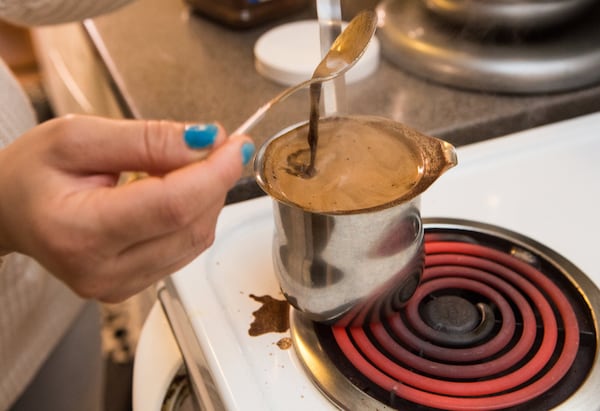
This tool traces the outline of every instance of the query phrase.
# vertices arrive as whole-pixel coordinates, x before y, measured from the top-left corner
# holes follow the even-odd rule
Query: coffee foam
[[[299,162],[306,166],[309,161],[309,149],[307,141],[308,125],[297,128],[269,142],[265,152],[262,174],[265,188],[270,195],[280,200],[291,203],[310,211],[332,213],[363,210],[384,205],[402,197],[415,186],[419,179],[422,162],[419,150],[410,141],[399,136],[397,129],[391,129],[383,123],[364,121],[351,118],[331,118],[319,123],[319,141],[315,164],[316,174],[310,178],[289,171],[297,167]]]

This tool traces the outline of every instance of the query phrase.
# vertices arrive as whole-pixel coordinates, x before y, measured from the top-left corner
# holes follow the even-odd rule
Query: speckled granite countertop
[[[281,20],[249,30],[233,30],[190,13],[183,0],[139,0],[112,14],[87,21],[85,26],[105,63],[123,99],[128,115],[140,118],[164,118],[185,121],[220,121],[228,130],[232,131],[261,105],[283,89],[255,72],[253,60],[253,46],[258,37],[268,29],[285,21]],[[400,71],[382,56],[379,67],[374,74],[358,83],[347,85],[348,113],[381,115],[404,123],[425,133],[443,138],[458,146],[491,138],[524,129],[600,110],[600,86],[561,94],[526,96],[509,96],[463,91],[435,84]],[[307,92],[300,92],[272,111],[251,133],[257,144],[284,127],[307,118],[309,100]],[[238,201],[259,194],[250,175],[251,171],[249,166],[242,180],[231,194],[229,201]],[[308,10],[291,19],[314,18],[314,11]]]

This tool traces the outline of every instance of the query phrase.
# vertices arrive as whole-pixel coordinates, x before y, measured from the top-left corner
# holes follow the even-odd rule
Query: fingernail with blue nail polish
[[[201,149],[206,148],[212,145],[215,141],[217,137],[219,130],[217,126],[213,124],[198,124],[186,127],[184,134],[184,139],[187,146],[193,149]]]
[[[255,145],[249,142],[247,142],[242,145],[241,149],[242,155],[242,159],[243,165],[247,165],[249,163],[253,156],[255,149]]]

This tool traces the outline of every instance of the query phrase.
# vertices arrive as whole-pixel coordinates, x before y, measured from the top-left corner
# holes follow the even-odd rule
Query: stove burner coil
[[[599,378],[597,369],[598,329],[598,289],[577,269],[561,257],[528,239],[496,227],[459,220],[442,220],[441,226],[426,224],[426,257],[422,283],[408,303],[400,310],[375,323],[360,327],[334,327],[304,321],[299,313],[292,312],[292,335],[299,357],[315,382],[330,399],[344,408],[358,400],[367,409],[383,409],[387,406],[404,409],[432,409],[479,410],[508,409],[512,410],[549,409],[558,405],[585,403],[580,397],[593,394]],[[335,369],[325,378],[318,378],[316,370]],[[529,259],[519,258],[525,251]]]
[[[517,344],[504,355],[476,364],[456,363],[458,356],[452,356],[454,363],[441,363],[425,359],[395,343],[393,337],[386,332],[382,323],[370,325],[375,339],[396,361],[392,361],[372,343],[363,328],[334,328],[333,334],[341,349],[356,368],[371,380],[394,395],[429,407],[459,409],[500,409],[519,404],[541,395],[561,379],[572,365],[579,345],[579,330],[573,309],[558,287],[536,269],[509,255],[480,245],[445,242],[426,243],[426,266],[421,286],[407,307],[406,319],[418,335],[425,337],[414,348],[426,345],[435,331],[424,323],[417,310],[424,297],[438,289],[453,289],[468,290],[488,298],[496,304],[509,324],[502,327],[497,336],[514,335],[514,316],[509,313],[509,304],[500,293],[493,290],[490,285],[497,287],[517,306],[522,317],[523,330]],[[530,301],[541,318],[540,328],[545,336],[534,354],[523,363],[523,359],[533,345],[537,330],[533,310],[524,302],[525,298]],[[560,349],[557,320],[551,306],[557,307],[564,329],[564,337]],[[397,335],[400,339],[409,332],[407,327],[398,325],[402,320],[399,313],[390,320],[401,332]],[[539,376],[551,359],[557,349],[560,353],[551,368]],[[480,353],[488,356],[498,349],[489,343]],[[436,377],[452,379],[457,378],[461,381],[443,380]],[[493,376],[508,369],[512,370],[498,376]],[[444,348],[449,354],[454,348]],[[399,363],[410,365],[408,369]],[[409,369],[414,369],[430,376]]]

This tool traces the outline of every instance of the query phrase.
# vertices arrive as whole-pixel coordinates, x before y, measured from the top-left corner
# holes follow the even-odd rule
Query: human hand
[[[206,130],[194,128],[184,133],[185,124],[162,121],[111,120],[82,116],[70,116],[49,121],[34,128],[0,151],[0,252],[18,251],[34,258],[81,296],[108,302],[121,301],[187,264],[212,243],[217,218],[228,191],[241,176],[244,164],[248,162],[255,148],[247,136],[227,137],[220,126],[209,126]],[[149,176],[127,184],[116,185],[122,171],[144,171]],[[209,147],[202,150],[191,150],[184,140],[184,134],[189,144]]]

